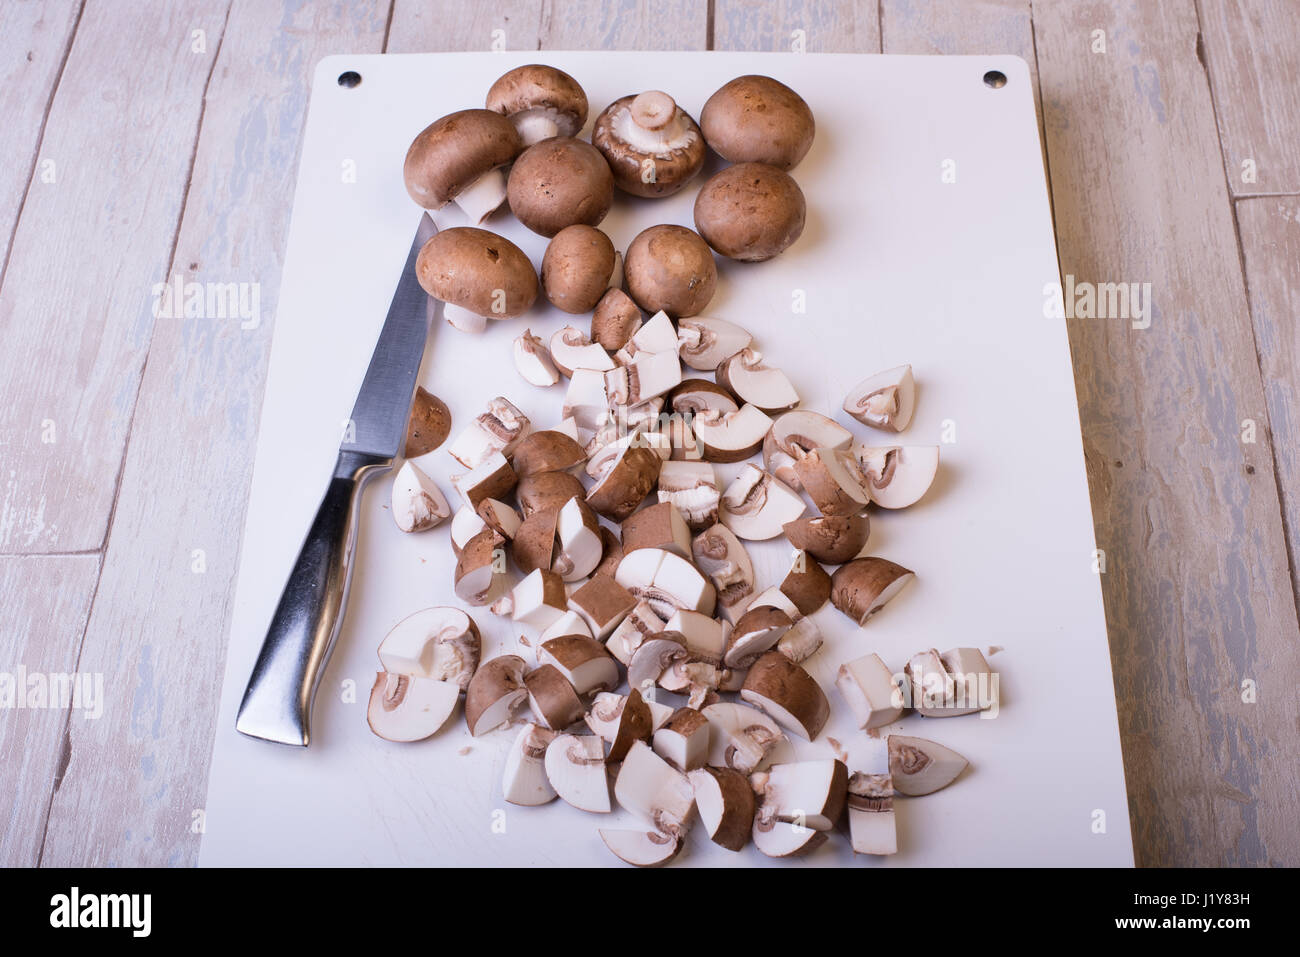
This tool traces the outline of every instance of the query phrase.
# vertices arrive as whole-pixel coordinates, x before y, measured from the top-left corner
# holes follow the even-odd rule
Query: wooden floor
[[[1140,865],[1300,865],[1300,631],[1297,614],[1300,501],[1300,11],[1294,0],[713,0],[466,3],[462,0],[135,0],[6,0],[0,9],[0,381],[0,672],[102,672],[105,697],[101,719],[55,710],[0,711],[0,865],[185,865],[194,863],[285,236],[312,65],[326,53],[484,49],[648,48],[1020,54],[1036,72],[1062,272],[1083,282],[1151,282],[1154,313],[1149,329],[1114,320],[1072,319],[1070,331],[1109,626],[1136,855]],[[262,324],[153,318],[153,286],[177,272],[201,282],[260,282]]]

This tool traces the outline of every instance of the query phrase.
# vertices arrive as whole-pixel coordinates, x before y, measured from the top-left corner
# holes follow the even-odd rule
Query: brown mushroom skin
[[[693,135],[691,146],[672,150],[668,155],[657,154],[651,157],[630,150],[617,136],[614,129],[614,118],[621,110],[629,109],[637,94],[629,94],[614,101],[596,118],[591,137],[592,143],[604,156],[613,174],[615,185],[624,192],[644,198],[657,198],[674,194],[684,187],[703,165],[706,153],[704,136],[695,120],[679,108],[679,112]],[[654,182],[644,182],[642,163],[648,158],[654,163]]]
[[[485,104],[488,110],[507,116],[528,110],[541,108],[553,112],[561,136],[574,136],[585,124],[588,112],[588,102],[585,92],[576,79],[555,67],[541,64],[526,64],[510,70],[495,81],[487,93]]]
[[[623,348],[641,325],[643,317],[633,300],[620,288],[608,288],[597,303],[592,317],[590,339],[612,352]]]
[[[544,253],[541,270],[542,287],[547,298],[558,309],[571,314],[591,312],[608,289],[615,262],[615,248],[606,234],[590,225],[569,225],[555,234]]]
[[[511,210],[523,225],[540,235],[552,237],[568,226],[576,224],[596,226],[605,218],[612,204],[614,179],[608,164],[599,151],[585,141],[564,137],[556,137],[539,142],[526,149],[513,164],[507,183],[507,197]]]
[[[698,232],[716,252],[731,259],[749,262],[765,261],[781,253],[796,241],[803,232],[806,215],[806,203],[803,193],[792,177],[776,167],[759,163],[739,163],[719,171],[706,182],[697,196],[694,208],[694,219]]]
[[[715,292],[717,281],[717,268],[708,244],[694,231],[678,225],[663,224],[651,227],[638,234],[629,246],[625,255],[625,276],[629,294],[643,311],[652,315],[661,310],[674,319],[698,315],[707,307]]]
[[[525,312],[533,305],[538,293],[537,275],[527,256],[509,240],[492,232],[474,227],[455,227],[437,233],[426,242],[417,257],[416,274],[422,288],[434,298],[459,306],[475,314],[496,319],[512,318]]]
[[[762,162],[787,171],[797,166],[810,149],[815,135],[815,122],[809,106],[796,92],[773,78],[760,75],[744,75],[727,82],[708,99],[700,114],[700,123],[705,139],[713,150],[732,163]]]
[[[574,497],[583,498],[586,493],[581,481],[574,475],[566,471],[533,472],[520,480],[516,488],[516,495],[525,519],[537,511],[551,508],[558,509],[570,499]]]
[[[488,168],[495,168],[511,162],[522,150],[523,144],[513,124],[499,113],[481,109],[470,109],[449,114],[429,125],[415,138],[406,155],[403,172],[407,190],[414,202],[427,209],[439,209],[483,175],[485,160]]]
[[[440,447],[449,435],[452,423],[451,412],[443,401],[422,387],[417,387],[413,402],[402,456],[408,459],[423,455]]]
[[[851,515],[829,516],[803,516],[782,526],[786,536],[795,549],[801,549],[818,561],[830,564],[842,564],[855,558],[865,546],[869,537],[870,521],[865,513]]]

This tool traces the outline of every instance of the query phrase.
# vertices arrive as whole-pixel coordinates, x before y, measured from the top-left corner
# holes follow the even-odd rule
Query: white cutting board
[[[505,804],[499,780],[513,729],[472,740],[459,716],[434,738],[411,746],[386,743],[369,732],[364,713],[379,643],[394,623],[424,606],[455,603],[447,528],[403,536],[388,514],[389,478],[378,478],[367,493],[348,617],[317,697],[311,749],[293,749],[244,738],[234,730],[236,708],[289,567],[310,524],[419,217],[400,175],[405,149],[418,131],[443,113],[480,105],[491,81],[516,64],[538,60],[565,69],[584,85],[595,113],[623,93],[662,87],[695,117],[710,93],[735,75],[758,72],[778,77],[807,99],[817,119],[817,141],[794,174],[808,198],[808,223],[801,240],[775,261],[747,266],[719,259],[720,283],[707,313],[738,321],[791,377],[808,406],[869,434],[838,410],[846,391],[864,375],[905,362],[914,366],[920,398],[905,442],[942,445],[940,478],[921,505],[873,517],[872,550],[917,571],[917,581],[861,630],[828,605],[816,616],[827,643],[806,665],[831,698],[833,719],[817,742],[783,745],[776,759],[831,756],[833,737],[849,752],[851,770],[884,770],[883,743],[855,729],[832,680],[842,661],[876,651],[895,669],[924,647],[1002,646],[989,661],[1001,674],[1003,705],[996,720],[906,718],[891,730],[935,738],[968,756],[973,767],[942,793],[897,802],[900,854],[888,860],[854,858],[842,833],[801,863],[857,865],[1131,865],[1132,854],[1114,695],[1065,322],[1044,317],[1045,288],[1058,280],[1058,268],[1029,74],[1020,58],[764,54],[548,52],[329,57],[316,70],[275,329],[211,775],[201,861],[204,865],[617,865],[597,836],[597,827],[637,826],[625,811],[597,817],[558,802],[536,809]],[[441,324],[432,331],[421,379],[465,425],[493,395],[504,394],[542,425],[558,421],[563,386],[541,390],[522,382],[510,364],[510,343],[527,325],[546,338],[567,319],[542,303],[527,316],[470,337]],[[619,199],[602,227],[622,249],[639,230],[659,222],[689,224],[695,185],[666,200]],[[772,863],[751,847],[737,855],[713,846],[697,827],[678,865],[747,866]],[[520,628],[477,608],[487,656],[520,650]],[[778,582],[790,563],[788,544],[752,545],[760,588]],[[539,263],[546,243],[501,212],[490,223]],[[455,500],[448,476],[460,469],[443,448],[420,462]],[[450,208],[436,217],[443,227],[464,224]],[[982,82],[991,69],[1008,77],[1001,89]],[[349,69],[363,76],[353,89],[336,82]]]

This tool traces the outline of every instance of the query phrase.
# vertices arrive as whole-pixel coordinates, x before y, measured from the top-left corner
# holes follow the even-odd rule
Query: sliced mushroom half
[[[754,593],[755,575],[752,561],[743,544],[731,529],[718,522],[702,532],[692,540],[692,554],[698,568],[708,576],[717,593],[717,608],[725,619],[735,624]]]
[[[610,813],[611,807],[608,781],[606,770],[604,743],[595,735],[560,734],[547,747],[544,759],[544,767],[551,786],[562,800],[576,808],[593,813]]]
[[[869,447],[858,444],[852,450],[866,478],[866,489],[872,501],[881,508],[894,509],[905,508],[920,500],[931,486],[937,473],[939,462],[939,446],[911,446]]]
[[[742,401],[753,405],[766,413],[782,412],[791,409],[799,403],[800,397],[784,371],[766,364],[761,353],[751,348],[747,348],[721,362],[716,368],[717,382],[731,391]]]
[[[621,806],[664,834],[683,836],[690,826],[694,805],[693,789],[685,775],[673,768],[641,740],[632,744],[621,766],[615,784],[615,796]]]
[[[894,789],[903,795],[916,796],[929,794],[948,786],[968,767],[969,763],[962,755],[932,740],[911,736],[889,735],[887,740],[890,772]]]
[[[683,362],[691,368],[703,371],[715,371],[720,364],[748,347],[753,339],[748,331],[726,320],[708,317],[696,316],[679,320],[677,332],[679,354]]]
[[[746,776],[731,768],[706,766],[688,773],[688,779],[692,785],[700,821],[713,842],[731,851],[740,851],[749,843],[755,810],[755,796]]]
[[[713,413],[697,415],[692,418],[690,424],[705,461],[725,463],[741,461],[759,451],[772,423],[772,419],[754,405],[746,404],[734,413]]]
[[[465,718],[471,735],[477,737],[501,726],[511,719],[515,711],[525,703],[527,694],[523,681],[527,665],[521,657],[514,655],[502,655],[485,662],[475,674],[466,691]]]
[[[393,674],[414,676],[453,683],[461,690],[467,688],[478,666],[481,650],[481,637],[477,625],[469,615],[459,609],[450,607],[431,607],[410,615],[395,625],[378,647],[378,655],[384,670]]]
[[[811,742],[817,737],[828,720],[830,712],[829,703],[819,684],[799,665],[792,662],[778,651],[769,651],[760,657],[749,669],[740,694],[742,699],[760,707],[784,728]]]
[[[862,381],[850,391],[843,404],[843,410],[863,424],[886,431],[901,432],[906,429],[912,417],[915,404],[915,387],[911,365],[902,365],[876,374]]]
[[[914,579],[914,573],[900,565],[880,557],[867,557],[853,560],[837,569],[832,576],[831,602],[838,609],[861,626]]]
[[[807,410],[797,409],[777,416],[763,444],[765,468],[796,491],[803,487],[794,466],[795,462],[814,449],[823,448],[846,450],[851,447],[853,440],[852,433],[825,415]]]
[[[411,462],[403,463],[394,480],[391,496],[391,511],[398,528],[405,532],[425,531],[437,526],[451,516],[452,511],[444,495],[432,479]]]
[[[460,686],[453,682],[380,671],[372,688],[367,711],[367,720],[373,733],[386,740],[403,743],[424,740],[440,730],[453,713],[459,700]]]
[[[774,477],[751,464],[747,464],[721,497],[721,521],[740,538],[753,541],[770,539],[781,534],[784,526],[798,518],[805,510],[805,503],[799,495]]]
[[[521,729],[507,754],[503,776],[503,791],[505,800],[510,803],[523,806],[540,806],[558,797],[546,774],[544,762],[547,749],[556,736],[556,732],[534,723],[527,723]]]

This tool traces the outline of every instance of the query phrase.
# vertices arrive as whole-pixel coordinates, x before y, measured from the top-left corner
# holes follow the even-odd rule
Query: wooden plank
[[[881,52],[881,40],[878,3],[874,0],[782,0],[776,4],[769,0],[714,0],[712,50],[735,50],[811,52]]]
[[[539,49],[565,50],[572,49],[622,50],[704,50],[707,43],[707,4],[693,0],[557,0],[544,4],[539,33]],[[595,110],[604,106],[592,104]]]
[[[1268,427],[1283,507],[1290,556],[1293,591],[1300,605],[1300,570],[1295,561],[1300,552],[1300,198],[1269,197],[1237,201],[1236,212],[1256,343],[1263,379],[1268,412]],[[1292,782],[1290,821],[1300,819],[1295,800],[1300,797],[1300,788]]]
[[[37,865],[53,784],[61,770],[69,711],[67,706],[51,707],[51,699],[29,698],[28,691],[38,692],[40,677],[77,672],[77,649],[83,634],[101,562],[98,556],[0,556],[0,603],[5,625],[0,630],[0,766],[6,786],[0,790],[0,867],[29,867]],[[82,708],[73,718],[74,724],[94,724],[93,710]],[[119,698],[119,689],[105,681],[100,687],[110,700]],[[44,704],[36,708],[17,706],[20,701],[25,705]]]
[[[537,49],[543,12],[543,0],[507,0],[491,4],[465,3],[460,0],[393,0],[391,21],[386,49],[389,53],[411,53],[453,51]]]
[[[1225,167],[1233,194],[1241,196],[1265,193],[1300,193],[1300,157],[1295,146],[1300,140],[1300,13],[1293,0],[1199,0],[1203,56],[1211,82]]]
[[[880,0],[882,49],[884,53],[934,55],[1014,54],[1026,59],[1036,83],[1036,68],[1029,0],[964,0],[960,3],[927,3],[916,0]]]
[[[1294,799],[1294,738],[1300,710],[1292,685],[1300,663],[1297,621],[1268,430],[1253,444],[1242,443],[1242,421],[1267,417],[1221,160],[1210,147],[1217,135],[1208,86],[1195,53],[1198,20],[1192,2],[1149,4],[1036,0],[1033,13],[1062,271],[1082,282],[1150,282],[1154,302],[1149,329],[1119,318],[1069,320],[1098,545],[1106,553],[1104,588],[1137,860],[1140,865],[1235,865],[1300,862],[1300,834],[1285,809]],[[1263,688],[1256,704],[1243,703],[1243,681]],[[1106,53],[1093,52],[1093,30],[1105,30]]]
[[[129,5],[88,2],[48,116],[41,152],[59,168],[57,186],[32,182],[15,235],[0,297],[0,377],[13,401],[0,427],[7,468],[0,496],[0,552],[73,552],[99,549],[104,541],[152,324],[152,287],[165,276],[183,201],[203,92],[221,37],[226,9],[215,3],[145,0]],[[195,52],[194,31],[202,30],[202,52]]]
[[[47,3],[29,0],[0,5],[0,116],[5,117],[5,135],[0,140],[0,280],[21,206],[35,171],[46,188],[57,185],[58,164],[37,170],[38,152],[47,109],[64,64],[81,6],[79,0],[63,0]]]
[[[102,671],[120,692],[101,721],[71,724],[71,764],[53,802],[43,864],[194,864],[201,836],[193,829],[195,811],[203,806],[225,656],[226,639],[281,267],[312,69],[324,54],[381,51],[388,10],[387,0],[325,5],[236,0],[211,86],[173,266],[190,282],[259,283],[261,322],[254,329],[234,318],[160,320],[153,334],[102,578],[81,653],[82,669]]]

